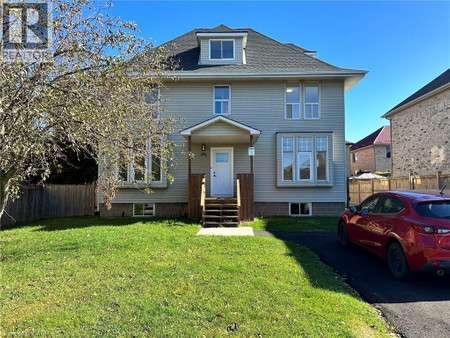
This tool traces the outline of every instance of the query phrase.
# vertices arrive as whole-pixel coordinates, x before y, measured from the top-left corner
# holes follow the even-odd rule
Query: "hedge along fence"
[[[8,202],[5,212],[0,220],[0,225],[10,225],[19,222],[26,222],[40,219],[76,216],[95,215],[96,200],[95,183],[83,185],[71,185],[49,184],[41,186],[33,186],[21,187],[19,194],[20,196],[17,200]]]
[[[381,179],[347,179],[348,201],[348,205],[358,205],[366,198],[374,193],[383,191],[414,190],[427,190],[442,189],[445,184],[450,192],[450,174],[441,174],[440,172],[435,175],[429,175],[419,176],[413,175],[406,177],[389,177]]]

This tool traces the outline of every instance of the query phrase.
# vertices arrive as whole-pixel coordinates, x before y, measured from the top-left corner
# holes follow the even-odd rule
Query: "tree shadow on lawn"
[[[272,231],[270,236],[283,240],[301,267],[305,269],[311,280],[317,283],[319,287],[330,288],[327,284],[321,286],[321,279],[317,277],[317,272],[309,267],[298,255],[297,243],[307,247],[317,254],[324,263],[329,266],[343,278],[341,279],[358,291],[363,298],[371,303],[402,303],[428,301],[450,301],[450,275],[440,277],[430,273],[424,274],[418,274],[415,280],[410,282],[396,280],[390,273],[386,262],[379,258],[356,246],[342,247],[335,233],[329,232],[306,232]]]
[[[73,229],[79,229],[91,227],[100,227],[104,226],[113,227],[127,226],[138,223],[142,223],[150,226],[153,224],[163,224],[169,227],[192,225],[199,224],[198,221],[187,219],[140,218],[102,218],[91,216],[83,216],[79,217],[71,217],[51,219],[46,219],[23,223],[19,223],[7,226],[2,226],[2,231],[4,231],[27,227],[39,227],[32,231],[61,231]]]

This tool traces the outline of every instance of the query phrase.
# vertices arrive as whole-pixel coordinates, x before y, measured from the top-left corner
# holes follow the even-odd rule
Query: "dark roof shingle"
[[[336,67],[316,58],[306,54],[307,50],[292,44],[285,44],[277,41],[250,28],[233,29],[223,25],[210,29],[195,29],[180,36],[162,45],[172,53],[174,59],[178,61],[178,66],[177,71],[186,71],[198,73],[206,72],[210,73],[215,72],[219,73],[224,72],[246,73],[253,72],[315,72],[354,71],[356,70]],[[199,65],[198,62],[200,50],[197,39],[196,33],[232,33],[246,32],[248,34],[247,38],[246,55],[246,64],[238,65]]]
[[[391,112],[402,106],[403,106],[412,101],[430,92],[450,82],[450,68],[444,72],[426,85],[417,91],[397,105],[386,113],[384,116],[388,115]]]
[[[390,143],[390,126],[383,126],[371,134],[362,139],[354,144],[350,147],[350,151],[354,151],[368,146],[376,144],[377,145],[389,145]]]

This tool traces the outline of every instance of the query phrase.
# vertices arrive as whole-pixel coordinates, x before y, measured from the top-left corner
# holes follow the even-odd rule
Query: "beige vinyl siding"
[[[199,130],[195,132],[195,135],[200,136],[213,136],[226,133],[227,135],[234,136],[243,136],[248,135],[248,131],[238,128],[222,121],[220,121]]]
[[[231,119],[263,131],[255,145],[254,169],[255,177],[255,202],[346,202],[344,111],[344,83],[340,81],[321,81],[321,118],[317,120],[284,120],[286,81],[271,81],[263,82],[237,81],[231,82],[232,112]],[[333,164],[330,168],[329,176],[333,183],[332,187],[277,187],[277,133],[288,132],[325,132],[329,135],[329,157]],[[181,119],[177,129],[180,130],[202,122],[213,117],[213,82],[188,82],[180,81],[167,84],[167,88],[161,89],[162,106],[165,110],[162,117],[170,115],[176,119]],[[176,180],[166,189],[154,189],[154,194],[147,194],[136,189],[118,189],[114,203],[134,203],[138,202],[155,203],[171,203],[187,202],[187,141],[177,132],[169,137],[180,145],[176,150],[176,168],[171,170]],[[192,150],[195,156],[192,162],[192,173],[205,173],[207,177],[207,193],[209,194],[210,149],[212,146],[225,147],[232,146],[227,144],[207,144],[206,157],[201,157],[200,144],[192,144]],[[234,174],[250,172],[247,150],[248,143],[244,144],[234,144]],[[240,130],[226,126],[222,122],[208,128],[224,128],[234,133]],[[204,133],[210,133],[206,128]]]
[[[201,43],[200,64],[206,65],[210,65],[215,64],[215,65],[222,64],[243,64],[243,37],[232,37],[234,38],[227,37],[216,37],[212,38],[202,38]],[[209,59],[210,53],[210,42],[209,44],[210,39],[215,40],[230,40],[230,39],[234,40],[234,60],[223,60],[217,59],[211,60]]]

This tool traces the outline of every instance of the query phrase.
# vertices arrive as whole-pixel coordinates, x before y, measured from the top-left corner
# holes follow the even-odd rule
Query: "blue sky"
[[[143,36],[153,38],[158,44],[163,43],[195,28],[211,28],[223,23],[233,28],[250,27],[282,42],[291,42],[308,49],[317,50],[319,58],[336,66],[368,70],[368,75],[346,93],[346,139],[355,142],[388,123],[381,115],[449,68],[450,60],[450,2],[444,1],[384,1],[374,2],[352,1],[348,2],[340,1],[289,1],[283,2],[263,1],[192,2],[158,1],[120,1],[115,3],[113,14],[125,20],[132,20],[137,23]]]

